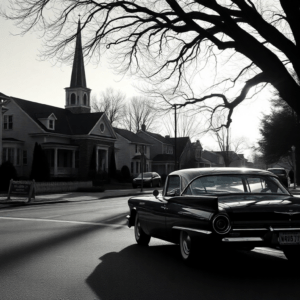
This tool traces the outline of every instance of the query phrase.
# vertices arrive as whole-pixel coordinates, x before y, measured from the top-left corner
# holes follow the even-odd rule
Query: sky
[[[71,65],[59,65],[49,61],[41,61],[38,56],[39,52],[42,48],[41,41],[35,33],[28,33],[26,36],[14,35],[19,32],[12,22],[7,21],[0,17],[0,38],[1,42],[0,53],[0,91],[6,95],[64,108],[65,102],[65,92],[64,88],[69,87],[71,76]],[[250,145],[254,145],[260,138],[259,131],[260,121],[262,114],[270,112],[270,105],[269,100],[272,93],[267,89],[252,99],[246,101],[236,109],[233,115],[233,121],[231,129],[231,138],[245,136],[248,140]],[[98,95],[103,91],[110,87],[120,90],[126,94],[128,98],[136,95],[140,95],[139,91],[135,88],[136,79],[131,78],[118,75],[114,71],[103,57],[98,65],[90,63],[85,66],[87,85],[92,91],[92,95]],[[195,137],[195,139],[199,139],[204,148],[218,150],[217,145],[208,135]],[[163,135],[168,134],[163,129],[162,132],[157,132]],[[245,154],[248,158],[251,151],[247,150]]]

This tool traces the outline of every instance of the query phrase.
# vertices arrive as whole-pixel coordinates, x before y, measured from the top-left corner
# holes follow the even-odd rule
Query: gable
[[[115,139],[117,138],[115,133],[105,113],[104,112],[95,124],[92,129],[89,133],[89,135],[98,136],[109,138],[113,138]]]

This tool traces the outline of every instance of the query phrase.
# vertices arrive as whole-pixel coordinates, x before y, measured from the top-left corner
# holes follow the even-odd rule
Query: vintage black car
[[[130,213],[127,217],[129,227],[134,226],[135,239],[139,245],[148,245],[151,237],[179,244],[181,256],[184,261],[189,262],[203,249],[209,247],[217,249],[221,246],[252,250],[255,247],[268,247],[282,249],[286,257],[290,260],[300,260],[300,198],[292,196],[273,173],[264,170],[241,168],[197,168],[175,171],[170,173],[166,180],[161,196],[156,189],[151,196],[132,197],[128,201]]]

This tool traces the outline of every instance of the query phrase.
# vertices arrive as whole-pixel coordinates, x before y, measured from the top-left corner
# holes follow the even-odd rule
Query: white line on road
[[[12,220],[27,221],[31,221],[46,222],[65,223],[75,224],[88,225],[98,226],[113,227],[127,227],[127,225],[116,224],[112,224],[91,222],[71,221],[63,220],[45,219],[38,219],[26,218],[8,217],[0,217],[0,221],[1,219],[6,220]]]

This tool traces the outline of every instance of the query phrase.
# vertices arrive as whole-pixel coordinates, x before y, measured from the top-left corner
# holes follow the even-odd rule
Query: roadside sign
[[[8,195],[7,200],[11,200],[11,196],[15,196],[19,198],[19,197],[23,197],[27,198],[27,202],[30,203],[32,198],[35,199],[35,181],[15,181],[12,179],[11,179],[9,187]]]

